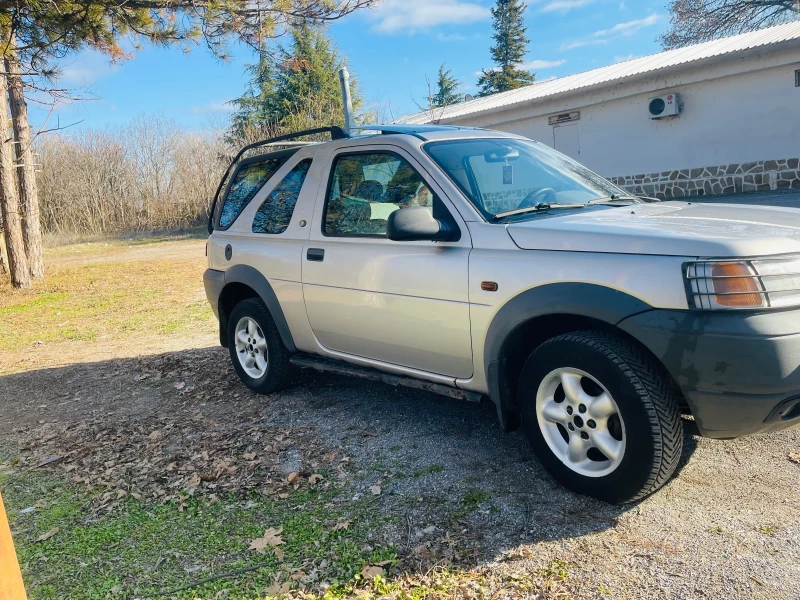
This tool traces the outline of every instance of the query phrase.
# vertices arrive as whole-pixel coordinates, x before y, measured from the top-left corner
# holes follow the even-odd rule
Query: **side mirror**
[[[416,206],[396,210],[389,215],[387,223],[387,237],[392,241],[449,241],[453,239],[453,233],[448,225],[434,218],[430,209],[423,206]]]

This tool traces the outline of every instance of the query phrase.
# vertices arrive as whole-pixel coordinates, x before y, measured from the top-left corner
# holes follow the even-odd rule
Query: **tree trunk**
[[[13,129],[16,140],[17,176],[22,214],[22,226],[24,243],[30,274],[34,280],[44,279],[44,267],[42,253],[42,242],[37,184],[36,179],[32,144],[20,64],[13,36],[6,52],[5,65],[7,74],[9,102]]]
[[[0,77],[0,207],[2,214],[12,286],[17,288],[28,287],[32,284],[26,257],[19,208],[19,203],[14,174],[14,159],[13,138],[10,134],[10,127],[8,111],[6,75]]]
[[[0,276],[4,276],[8,274],[8,268],[5,251],[5,237],[4,232],[2,228],[2,224],[0,224]]]

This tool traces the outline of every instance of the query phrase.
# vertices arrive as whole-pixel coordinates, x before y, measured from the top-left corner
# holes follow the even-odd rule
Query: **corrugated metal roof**
[[[521,103],[527,103],[560,94],[635,77],[716,57],[800,39],[800,20],[786,24],[643,57],[556,79],[541,82],[511,91],[495,94],[450,106],[444,109],[436,109],[435,120],[443,121],[468,115],[474,115]],[[396,123],[425,123],[434,120],[428,111],[399,118]]]

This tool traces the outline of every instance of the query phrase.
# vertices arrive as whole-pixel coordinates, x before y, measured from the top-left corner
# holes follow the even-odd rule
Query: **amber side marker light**
[[[712,275],[716,301],[720,306],[735,307],[762,307],[764,302],[756,279],[746,264],[742,263],[730,262],[732,263],[715,263],[712,267]]]
[[[481,283],[481,289],[484,291],[489,291],[493,292],[498,290],[498,283],[489,281],[485,281]]]

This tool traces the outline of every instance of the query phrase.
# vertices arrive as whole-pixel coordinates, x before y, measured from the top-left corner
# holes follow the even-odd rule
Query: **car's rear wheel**
[[[519,390],[523,428],[544,467],[558,480],[573,491],[616,503],[638,500],[661,487],[675,471],[682,451],[682,429],[677,400],[667,377],[658,366],[638,348],[625,339],[604,332],[587,331],[560,335],[544,343],[533,352],[523,367]]]
[[[274,392],[285,386],[290,374],[289,353],[284,346],[274,321],[266,307],[260,299],[252,298],[238,303],[231,312],[228,321],[228,346],[234,368],[245,385],[257,393],[266,394]]]

